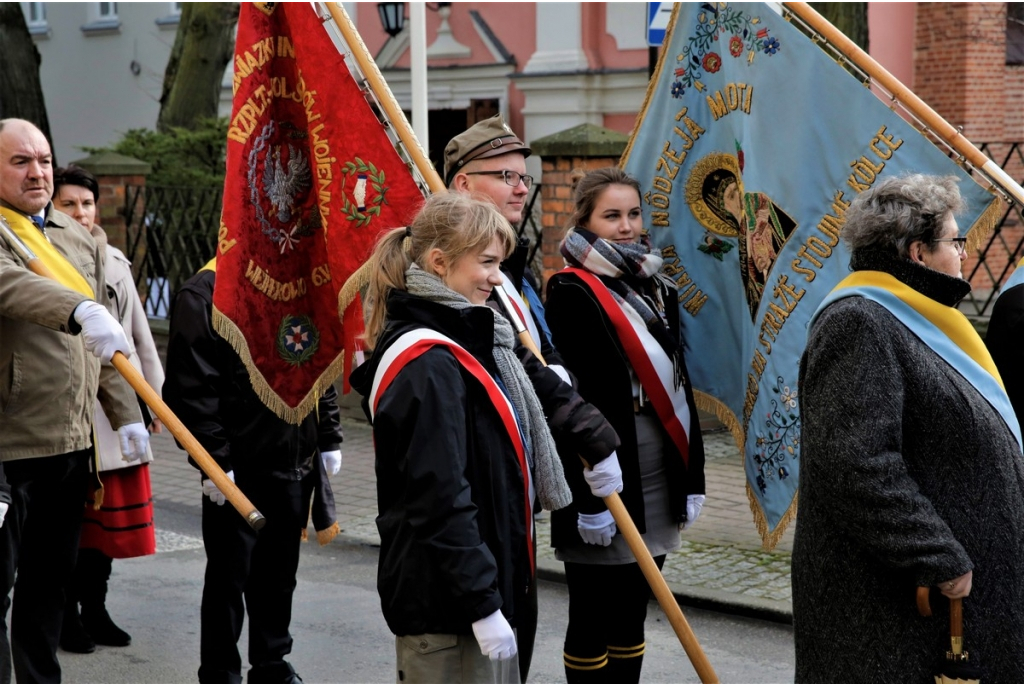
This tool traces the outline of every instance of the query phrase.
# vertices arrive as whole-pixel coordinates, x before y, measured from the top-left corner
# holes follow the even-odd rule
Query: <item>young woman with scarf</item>
[[[519,682],[514,629],[536,567],[531,535],[533,494],[546,509],[559,509],[572,500],[540,403],[513,348],[515,336],[508,320],[484,304],[501,281],[499,265],[515,246],[515,232],[491,203],[452,193],[431,197],[411,225],[385,234],[375,248],[366,302],[370,311],[365,338],[374,355],[352,375],[352,384],[364,397],[363,408],[373,424],[381,542],[378,585],[384,616],[395,637],[398,682]]]
[[[577,184],[572,227],[560,247],[568,267],[551,278],[548,287],[547,312],[553,340],[567,367],[579,380],[579,393],[608,419],[622,440],[617,453],[624,486],[620,496],[660,568],[667,553],[680,547],[679,530],[695,522],[705,499],[704,454],[695,404],[684,362],[676,287],[658,272],[663,260],[643,234],[639,183],[615,167],[588,172]],[[552,515],[552,539],[557,558],[564,562],[570,598],[569,621],[563,650],[567,682],[639,682],[644,650],[644,624],[650,589],[603,501],[592,494],[579,470],[566,468],[574,503]]]

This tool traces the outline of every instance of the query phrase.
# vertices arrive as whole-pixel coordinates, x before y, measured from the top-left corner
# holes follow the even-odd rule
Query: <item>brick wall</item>
[[[962,127],[966,138],[977,145],[988,143],[988,153],[1010,176],[1019,181],[1024,178],[1024,160],[1019,153],[1010,153],[1010,143],[1024,141],[1024,66],[1006,66],[1006,3],[919,3],[917,7],[914,60],[914,92],[951,124]],[[987,268],[981,267],[971,280],[976,292],[984,293],[998,286],[989,275],[990,270],[997,281],[1024,236],[1024,230],[1014,210],[999,229],[999,235],[984,255]],[[973,254],[964,265],[965,277],[975,269],[979,256]]]
[[[146,175],[97,175],[100,192],[100,196],[97,200],[99,214],[97,222],[102,226],[107,235],[109,243],[123,251],[126,251],[126,218],[124,213],[126,186],[145,186]]]
[[[970,141],[1004,141],[1007,92],[1005,57],[1006,49],[1006,3],[919,3],[915,33],[914,70],[915,92],[949,122],[956,126],[963,126],[964,134]]]
[[[568,225],[574,206],[572,199],[572,182],[574,169],[584,171],[605,167],[618,165],[619,157],[560,157],[542,158],[543,184],[541,188],[543,277],[545,285],[548,278],[564,266],[564,261],[559,251],[559,247]]]

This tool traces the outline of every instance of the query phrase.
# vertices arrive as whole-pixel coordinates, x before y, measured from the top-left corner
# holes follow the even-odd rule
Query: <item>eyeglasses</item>
[[[463,172],[467,175],[495,175],[502,176],[505,183],[509,186],[514,187],[518,186],[521,180],[526,189],[531,189],[534,180],[531,175],[521,174],[515,171],[507,170],[498,170],[494,171],[485,171]]]
[[[937,243],[942,242],[948,242],[953,243],[956,249],[958,254],[965,254],[965,247],[967,239],[966,237],[954,237],[956,238],[940,239],[936,239],[932,241]]]

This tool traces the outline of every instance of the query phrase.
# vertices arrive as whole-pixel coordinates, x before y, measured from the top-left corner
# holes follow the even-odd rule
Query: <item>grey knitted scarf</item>
[[[538,397],[521,363],[513,351],[514,335],[510,322],[496,311],[488,307],[494,318],[494,337],[493,356],[501,378],[520,420],[528,451],[533,457],[532,465],[534,486],[543,509],[556,510],[568,506],[573,499]],[[414,263],[405,273],[407,289],[410,294],[456,309],[464,309],[473,306],[465,297],[449,288],[435,275],[427,273]]]

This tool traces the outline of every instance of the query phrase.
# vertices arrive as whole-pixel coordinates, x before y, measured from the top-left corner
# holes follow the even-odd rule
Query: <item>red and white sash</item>
[[[437,345],[447,348],[457,360],[483,387],[498,413],[515,450],[523,478],[524,496],[524,506],[527,534],[532,536],[532,506],[530,474],[519,424],[510,401],[494,379],[473,355],[453,340],[435,331],[420,327],[401,335],[383,354],[374,377],[370,397],[371,421],[375,416],[378,404],[394,379],[399,374],[406,364]],[[533,544],[528,544],[531,571],[535,570],[535,553]]]
[[[562,271],[574,274],[587,285],[612,323],[632,367],[653,405],[660,420],[682,457],[684,464],[688,464],[688,448],[691,425],[691,414],[684,387],[676,388],[673,362],[650,332],[640,315],[626,303],[618,300],[598,277],[587,271],[573,267],[567,267]]]
[[[517,316],[530,334],[537,349],[541,350],[541,337],[535,320],[521,294],[518,292],[510,278],[503,272],[501,272],[502,280],[501,286],[508,296],[508,298],[514,309]]]

